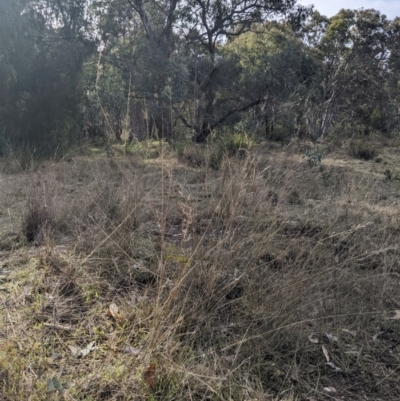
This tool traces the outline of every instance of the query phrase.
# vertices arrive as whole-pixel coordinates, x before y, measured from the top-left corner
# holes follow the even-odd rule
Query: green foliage
[[[124,155],[133,155],[135,152],[135,144],[133,143],[127,143],[123,145],[123,151]]]
[[[211,147],[210,155],[209,160],[210,167],[217,170],[220,168],[223,161],[225,157],[231,157],[235,156],[241,158],[243,158],[248,155],[249,150],[256,146],[256,142],[245,133],[229,133],[218,139]]]
[[[321,152],[317,150],[317,151],[306,150],[304,156],[306,160],[311,167],[321,164],[323,157],[324,159],[324,154]]]
[[[60,380],[61,372],[59,374],[47,380],[47,390],[50,392],[56,392],[63,393],[64,389],[62,385],[59,380]]]
[[[385,123],[384,118],[381,112],[377,106],[372,112],[370,116],[370,123],[371,127],[377,130],[382,130],[384,127]]]
[[[235,133],[225,136],[220,143],[220,148],[229,156],[236,156],[243,157],[247,155],[249,150],[255,146],[255,142],[245,133]]]
[[[377,10],[342,10],[331,19],[298,6],[292,1],[263,2],[256,0],[243,10],[240,3],[201,0],[185,2],[172,0],[148,2],[141,0],[100,0],[92,2],[85,0],[14,0],[0,0],[0,123],[0,153],[5,153],[6,144],[31,146],[38,155],[52,155],[56,149],[63,150],[84,137],[97,142],[154,139],[180,140],[191,136],[195,142],[206,142],[210,134],[241,126],[245,132],[260,132],[264,129],[266,139],[286,140],[294,136],[310,136],[313,140],[340,132],[340,127],[347,126],[348,132],[362,130],[367,134],[373,131],[389,134],[399,129],[400,88],[397,81],[400,68],[400,26],[398,20],[390,21]],[[286,15],[285,22],[271,22],[268,17]],[[237,145],[226,143],[228,155]]]
[[[99,141],[107,137],[106,133],[110,133],[116,141],[122,142],[122,138],[123,130],[126,125],[126,117],[129,92],[129,82],[119,69],[107,60],[101,59],[104,61],[99,65],[97,55],[93,55],[91,59],[84,65],[84,84],[83,89],[86,94],[83,99],[81,108],[84,121],[85,132],[88,138]]]
[[[336,129],[331,125],[341,125],[347,121],[351,127],[350,131],[359,126],[367,134],[373,130],[387,131],[389,127],[397,124],[393,104],[398,103],[399,89],[395,83],[397,74],[394,67],[391,71],[388,67],[396,57],[399,33],[387,19],[385,15],[376,10],[343,10],[331,18],[326,18],[315,12],[304,32],[304,37],[310,40],[311,48],[314,53],[319,59],[323,68],[322,73],[313,86],[312,91],[308,94],[305,112],[306,116],[305,120],[310,134],[314,139],[326,136]]]
[[[232,109],[240,109],[253,102],[250,112],[245,115],[236,115],[237,120],[232,122],[236,124],[246,120],[253,121],[253,127],[259,126],[262,121],[267,127],[267,138],[284,138],[292,136],[295,129],[293,123],[296,119],[297,110],[294,105],[299,101],[300,89],[315,74],[314,59],[308,56],[307,50],[286,26],[271,23],[254,27],[254,32],[248,32],[231,41],[224,47],[224,54],[232,59],[229,64],[232,70],[229,74],[231,81],[227,83],[223,93],[223,102],[224,108],[229,101]],[[228,119],[223,123],[227,125],[232,121]],[[241,96],[234,96],[239,92]]]
[[[240,3],[223,3],[219,1],[179,2],[167,0],[167,6],[158,2],[149,3],[138,0],[131,1],[131,14],[125,1],[115,0],[110,2],[98,1],[93,4],[100,21],[99,27],[103,37],[109,38],[104,54],[113,55],[118,52],[121,57],[113,57],[113,63],[127,72],[132,80],[132,89],[136,97],[144,101],[146,110],[136,115],[148,129],[150,135],[170,138],[174,135],[172,127],[179,121],[196,133],[192,136],[195,142],[203,142],[217,126],[232,125],[232,120],[239,117],[240,113],[261,104],[266,94],[266,85],[260,83],[261,78],[268,75],[262,72],[262,65],[257,64],[257,71],[250,71],[249,79],[244,67],[245,63],[240,63],[240,55],[230,50],[228,46],[222,44],[251,30],[253,26],[267,20],[268,15],[281,15],[292,16],[291,21],[296,19],[293,14],[307,16],[306,8],[294,8],[294,2],[278,0],[272,3],[256,0],[243,9]],[[116,17],[123,20],[120,29],[115,23]],[[137,130],[136,136],[142,139],[141,130],[136,127],[133,131]],[[278,85],[281,91],[289,85],[282,85],[282,78]],[[276,81],[277,76],[270,80],[270,84]],[[264,49],[258,53],[255,57],[263,54]],[[279,49],[279,42],[274,50]]]

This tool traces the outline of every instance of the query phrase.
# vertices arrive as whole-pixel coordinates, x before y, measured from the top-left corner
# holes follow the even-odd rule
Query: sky
[[[400,16],[400,0],[298,0],[299,4],[307,5],[314,4],[316,10],[317,10],[322,14],[330,17],[336,14],[340,9],[345,8],[350,9],[354,9],[365,8],[363,9],[373,8],[380,11],[381,13],[386,15],[388,19],[394,19],[396,16]]]

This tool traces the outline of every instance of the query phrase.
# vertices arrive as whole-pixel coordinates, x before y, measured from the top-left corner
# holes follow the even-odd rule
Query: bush
[[[378,152],[374,146],[370,143],[364,140],[354,140],[356,141],[351,141],[349,147],[349,153],[352,157],[364,160],[371,160],[375,158],[378,154]]]
[[[214,169],[219,169],[225,156],[230,157],[236,156],[240,158],[244,158],[248,154],[249,150],[255,146],[255,142],[245,133],[235,133],[233,134],[229,134],[223,137],[221,140],[217,141],[216,146],[211,152],[210,157],[210,167]]]
[[[253,140],[245,133],[238,133],[232,134],[224,138],[220,145],[222,149],[226,152],[228,156],[237,156],[242,157],[246,156],[248,152],[255,144]]]

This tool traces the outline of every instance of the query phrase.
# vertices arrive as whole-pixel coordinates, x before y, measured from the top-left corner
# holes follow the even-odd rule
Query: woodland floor
[[[266,144],[257,146],[246,158],[225,160],[219,170],[191,165],[192,157],[178,157],[169,149],[151,155],[141,152],[109,158],[104,153],[72,155],[59,162],[42,162],[23,172],[11,158],[0,162],[0,400],[270,400],[288,401],[361,400],[399,401],[400,395],[400,147],[387,142],[374,160],[359,160],[348,156],[346,145],[328,152],[321,162],[311,163],[292,147],[277,150]]]

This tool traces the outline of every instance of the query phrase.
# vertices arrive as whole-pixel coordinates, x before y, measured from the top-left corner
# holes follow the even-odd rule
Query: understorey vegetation
[[[220,143],[209,147],[191,144],[180,152],[173,151],[166,141],[131,147],[128,155],[123,147],[114,149],[114,156],[92,147],[59,161],[39,162],[27,171],[20,170],[17,160],[4,159],[1,165],[0,246],[0,393],[3,399],[11,401],[60,399],[91,400],[331,400],[396,399],[399,393],[399,271],[398,149],[392,141],[385,147],[379,146],[380,160],[359,160],[349,155],[350,143],[336,151],[314,147],[307,154],[323,156],[311,164],[298,142],[282,150],[273,149],[269,142],[255,144],[244,153],[226,152],[216,167],[211,155],[219,152]]]

